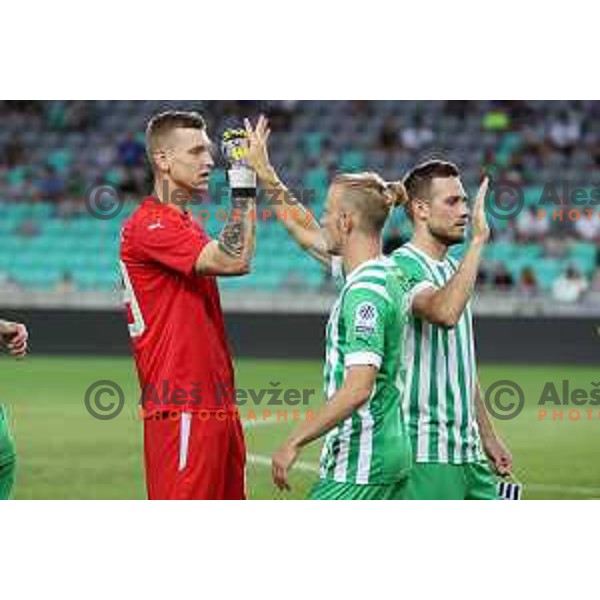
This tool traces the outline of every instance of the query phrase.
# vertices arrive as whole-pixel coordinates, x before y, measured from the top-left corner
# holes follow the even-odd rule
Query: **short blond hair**
[[[165,138],[174,130],[180,128],[188,128],[197,129],[202,131],[206,129],[206,122],[203,116],[196,112],[192,111],[166,111],[153,116],[148,123],[145,136],[146,142],[146,150],[149,161],[154,166],[153,154],[159,149],[164,142]]]

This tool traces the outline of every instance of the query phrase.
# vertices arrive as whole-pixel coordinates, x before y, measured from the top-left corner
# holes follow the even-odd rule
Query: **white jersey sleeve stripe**
[[[179,463],[178,470],[181,471],[185,470],[188,460],[189,438],[190,438],[191,430],[192,414],[188,412],[182,412],[180,420],[180,436],[179,459]]]
[[[375,393],[376,387],[374,384],[369,399],[358,411],[359,416],[361,420],[361,430],[359,440],[359,452],[356,479],[356,484],[364,484],[368,483],[372,457],[373,433],[374,420],[371,411],[371,401]]]
[[[355,352],[351,354],[346,355],[345,360],[345,367],[355,366],[368,365],[374,366],[379,369],[382,363],[382,357],[374,352],[370,352],[365,351],[361,352]]]
[[[436,285],[429,281],[421,281],[413,287],[411,291],[407,293],[406,298],[406,310],[412,312],[412,306],[415,298],[417,294],[428,288],[437,289]]]

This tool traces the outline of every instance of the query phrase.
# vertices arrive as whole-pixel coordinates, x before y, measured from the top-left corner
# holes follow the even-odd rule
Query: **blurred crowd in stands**
[[[194,109],[203,112],[214,140],[227,125],[239,126],[243,117],[266,113],[272,122],[272,159],[290,185],[317,189],[315,211],[320,209],[330,177],[336,172],[374,169],[389,179],[398,179],[418,161],[433,157],[450,159],[461,167],[467,188],[473,193],[483,168],[497,181],[538,193],[549,183],[557,189],[559,198],[564,201],[562,183],[587,188],[600,187],[600,102],[590,101],[191,101],[0,101],[0,204],[51,203],[53,216],[64,219],[85,217],[84,195],[91,186],[110,183],[128,197],[139,199],[152,191],[144,146],[144,128],[149,116],[164,109]],[[587,207],[594,216],[575,219],[539,218],[537,204],[529,202],[515,219],[493,221],[494,243],[539,249],[530,256],[559,261],[561,266],[548,289],[558,301],[573,302],[590,292],[600,292],[597,250],[600,240],[600,214],[592,202]],[[535,260],[516,272],[510,258],[485,261],[479,278],[482,289],[518,291],[523,294],[537,294],[539,285]],[[410,236],[410,223],[401,214],[394,217],[387,231],[386,247],[389,251]],[[574,243],[593,248],[593,268],[585,273],[577,262],[567,261]],[[32,217],[19,220],[15,232],[25,240],[37,236],[44,224]],[[67,272],[56,286],[73,285]]]

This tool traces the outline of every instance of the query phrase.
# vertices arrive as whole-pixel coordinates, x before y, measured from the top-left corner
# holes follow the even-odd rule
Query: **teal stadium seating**
[[[119,229],[127,215],[122,215],[113,222],[98,221],[90,216],[77,217],[67,220],[52,216],[52,207],[49,203],[26,206],[17,204],[0,204],[2,217],[0,221],[0,271],[11,277],[25,288],[45,290],[54,288],[67,273],[79,289],[109,291],[119,284],[118,261]],[[259,218],[257,225],[259,233],[253,272],[248,277],[223,279],[221,284],[224,289],[233,290],[253,289],[266,291],[295,286],[305,290],[319,290],[326,278],[323,268],[299,249],[289,238],[284,228],[273,218],[263,221]],[[485,252],[486,260],[505,263],[517,281],[523,268],[528,266],[533,268],[543,289],[549,289],[554,279],[570,264],[576,265],[587,277],[591,275],[596,265],[596,248],[592,243],[573,242],[565,259],[561,260],[542,257],[542,245],[498,242],[489,245]],[[202,205],[211,213],[204,226],[213,235],[217,235],[224,222],[216,218],[216,211],[222,207]],[[32,220],[39,229],[39,234],[30,237],[18,234],[16,230],[24,219]],[[394,216],[395,225],[404,230],[403,217]],[[453,254],[460,258],[462,249],[457,248]],[[130,212],[134,206],[123,212]]]
[[[111,291],[121,284],[118,263],[119,232],[124,220],[136,209],[136,202],[126,202],[120,215],[113,220],[100,221],[84,213],[67,219],[59,217],[52,202],[0,202],[0,273],[10,277],[27,289],[52,290],[68,275],[77,289],[86,290]],[[269,208],[263,204],[258,211],[258,240],[253,272],[249,276],[238,278],[223,278],[220,284],[223,289],[235,291],[256,290],[271,291],[287,288],[291,290],[319,291],[327,279],[326,271],[315,260],[303,253],[289,237],[284,227],[273,216],[263,221],[261,208]],[[534,270],[541,288],[548,291],[556,277],[570,265],[574,265],[590,278],[597,265],[597,249],[593,243],[571,242],[566,256],[561,260],[544,257],[542,245],[534,243],[521,244],[499,241],[486,246],[485,260],[505,264],[517,282],[524,267],[530,267]],[[317,198],[312,207],[318,217],[322,209],[329,177],[325,167],[315,167],[304,173],[303,186],[317,191]],[[225,199],[221,204],[204,203],[193,208],[196,214],[209,214],[203,224],[211,236],[217,236],[224,222],[217,217],[218,211],[228,207]],[[409,236],[411,227],[403,212],[395,211],[385,232],[398,231],[405,237]],[[343,159],[347,170],[360,169],[364,158],[359,152],[348,152]],[[211,186],[226,182],[223,172],[216,169]],[[321,144],[321,139],[315,135],[304,140],[309,149]],[[69,156],[57,155],[53,163],[58,168]],[[541,190],[529,190],[526,197],[539,197]],[[464,248],[453,248],[453,255],[460,259]],[[33,226],[31,232],[23,234],[25,222]]]

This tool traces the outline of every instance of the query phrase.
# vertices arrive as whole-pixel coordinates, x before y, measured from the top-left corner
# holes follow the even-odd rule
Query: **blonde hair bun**
[[[404,185],[400,180],[395,182],[387,182],[387,188],[390,198],[392,206],[404,206],[408,201],[408,194]]]

